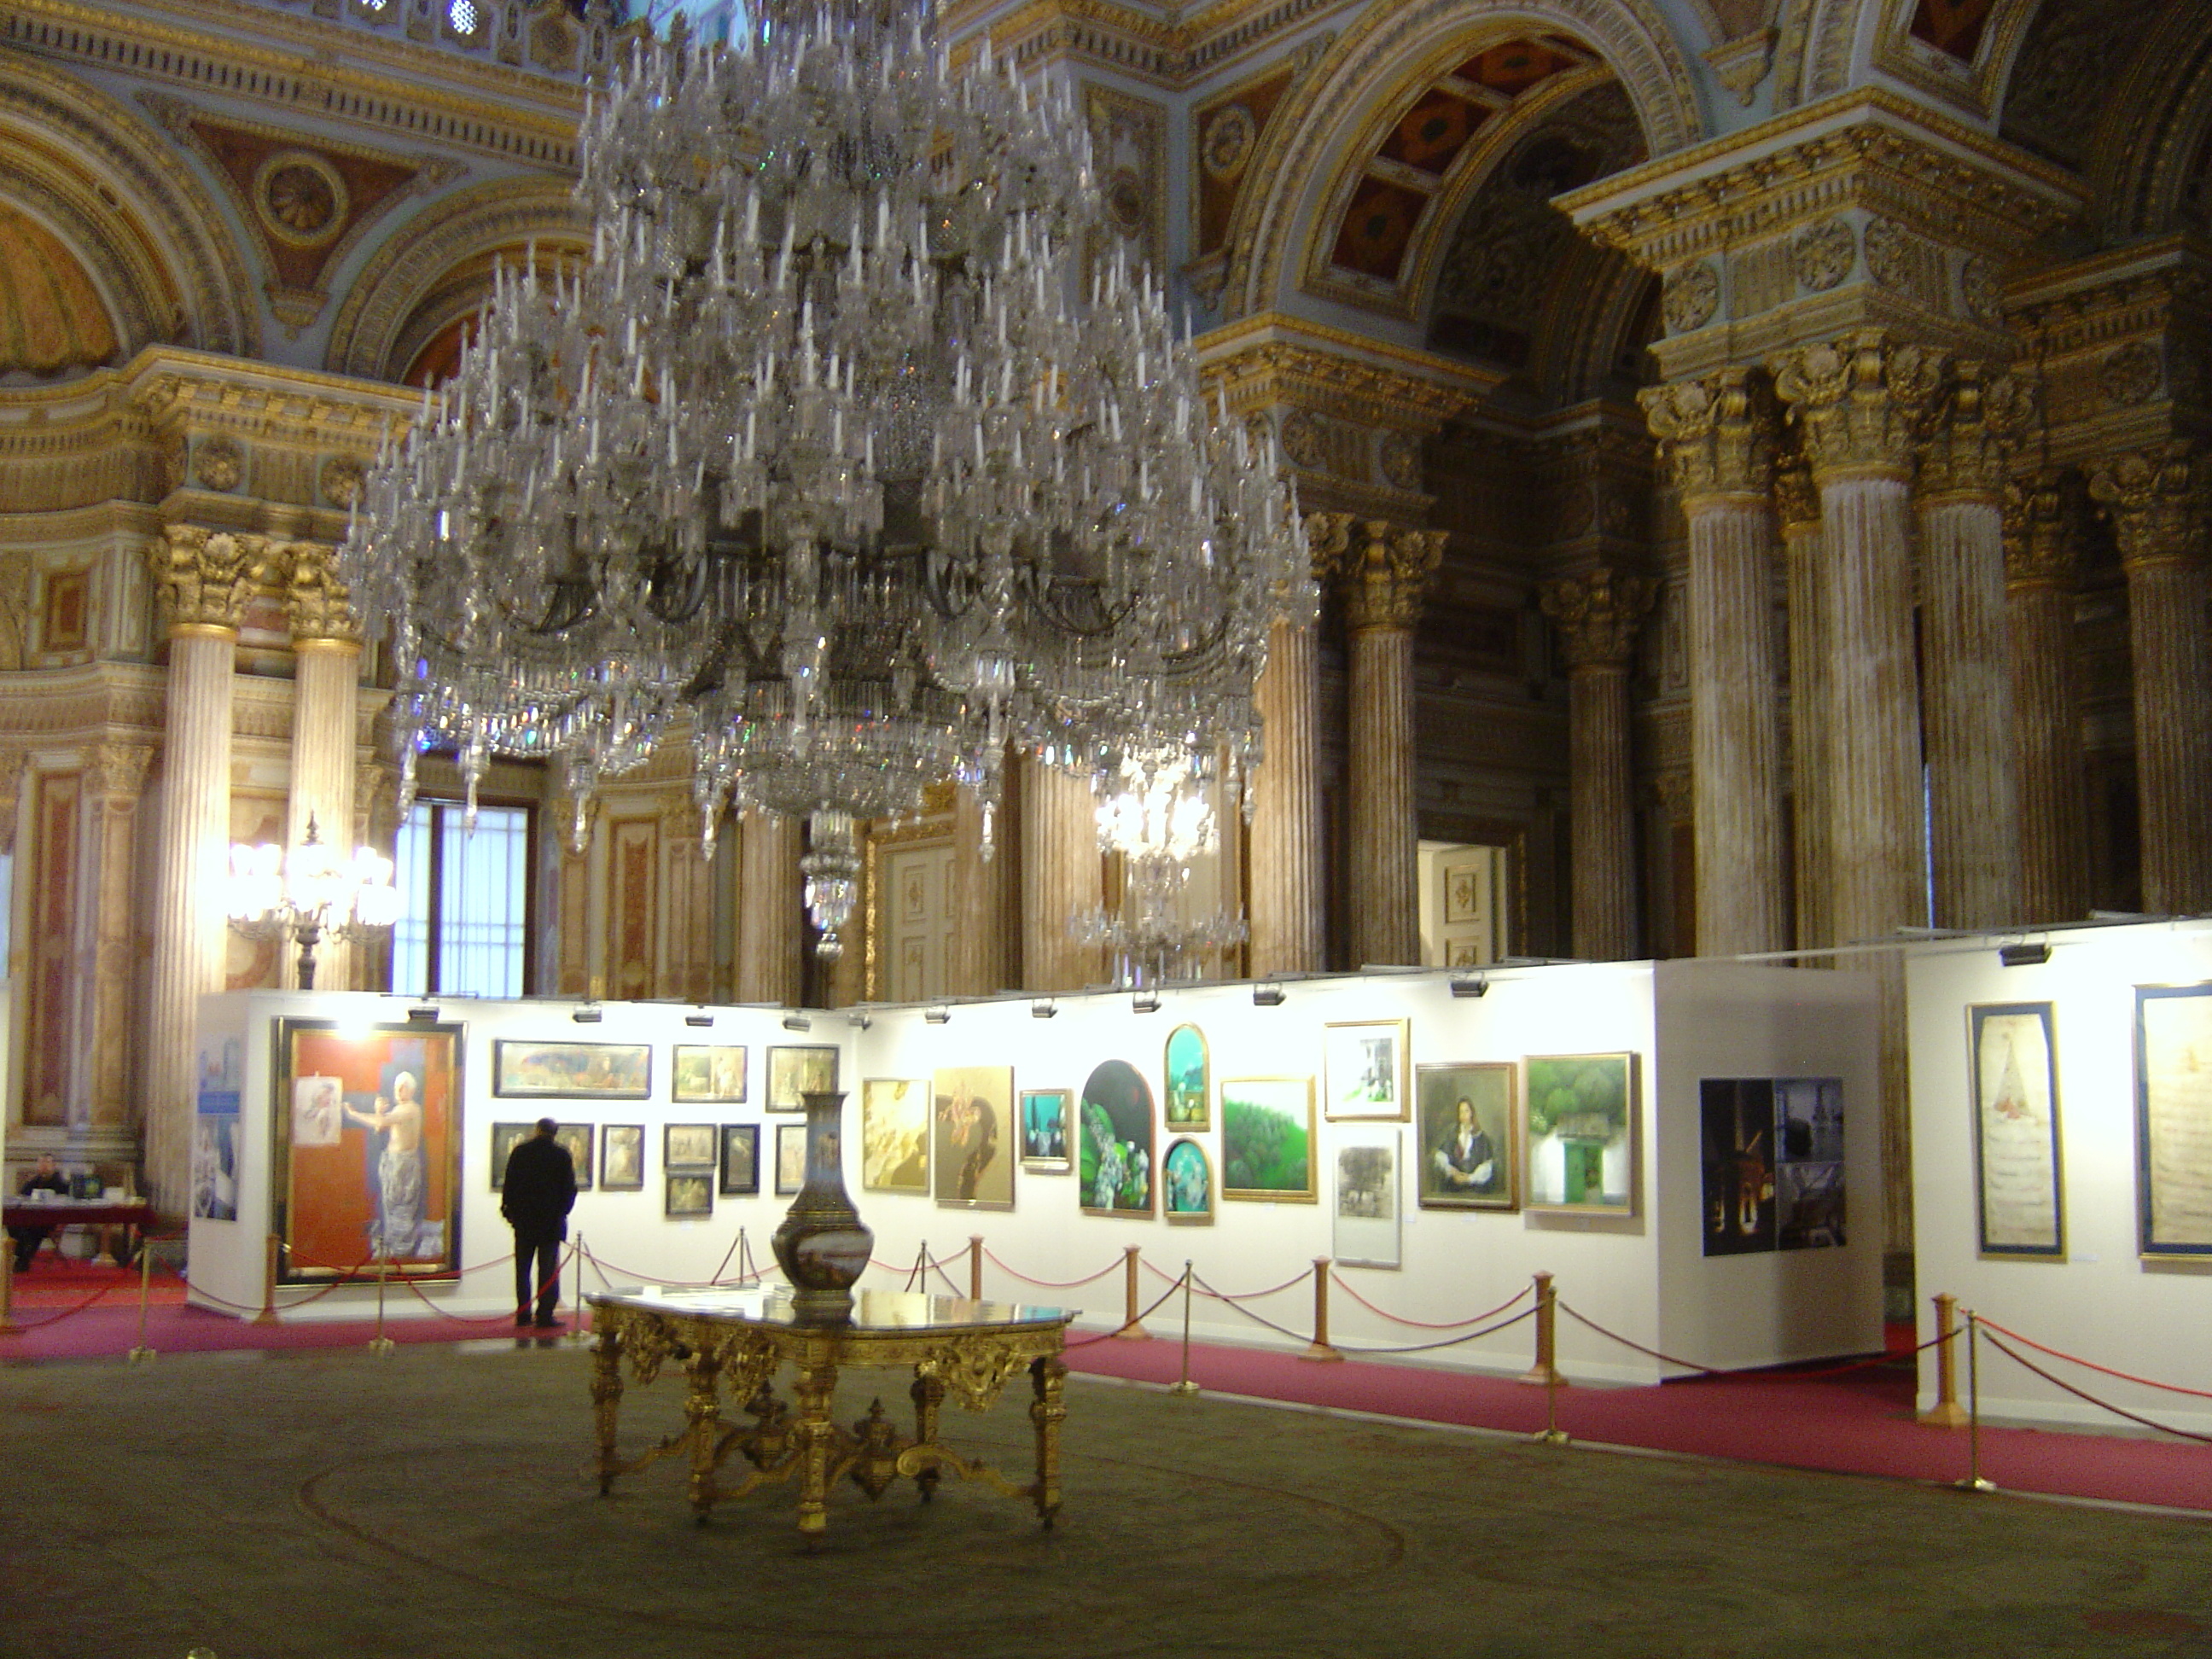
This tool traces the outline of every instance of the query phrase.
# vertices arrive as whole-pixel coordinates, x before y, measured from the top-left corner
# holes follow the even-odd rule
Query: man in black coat
[[[501,1214],[509,1221],[515,1237],[516,1326],[557,1327],[554,1311],[559,1298],[559,1256],[577,1190],[573,1158],[555,1138],[557,1123],[550,1117],[538,1120],[534,1135],[517,1144],[509,1155],[502,1182]],[[537,1301],[534,1322],[531,1312],[533,1291]]]

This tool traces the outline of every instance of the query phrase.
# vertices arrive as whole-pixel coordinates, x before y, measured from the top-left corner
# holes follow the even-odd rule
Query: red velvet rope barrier
[[[1986,1329],[1997,1332],[2042,1353],[2113,1377],[2150,1388],[2199,1398],[2212,1399],[2212,1392],[2166,1383],[2119,1370],[2043,1345],[2000,1325],[1985,1316],[1977,1316],[1978,1323]]]
[[[507,1316],[471,1316],[452,1313],[431,1301],[413,1278],[400,1280],[416,1297],[436,1316],[449,1322],[470,1325],[493,1326],[507,1322]],[[579,1258],[574,1246],[570,1246],[565,1256],[558,1261],[553,1273],[538,1283],[531,1299],[533,1303],[550,1285],[557,1284],[563,1272]]]
[[[1154,1303],[1111,1330],[1079,1341],[1066,1343],[1062,1352],[1070,1352],[1116,1338],[1122,1333],[1140,1325],[1144,1319],[1165,1304],[1183,1285],[1179,1276]]]
[[[1010,1276],[1032,1285],[1055,1290],[1076,1288],[1093,1283],[1109,1275],[1122,1266],[1121,1259],[1112,1261],[1097,1272],[1086,1277],[1067,1281],[1051,1281],[1033,1278],[1012,1268],[987,1248],[984,1252],[985,1258]],[[1179,1275],[1175,1282],[1180,1282]]]
[[[2004,1342],[1993,1336],[1989,1339],[1990,1344],[2033,1374],[2063,1390],[2115,1415],[2154,1431],[2202,1443],[2212,1444],[2212,1436],[2172,1427],[2106,1402],[2051,1375],[2008,1348]]]
[[[1212,1298],[1234,1304],[1244,1301],[1262,1299],[1296,1287],[1311,1277],[1315,1270],[1310,1267],[1291,1279],[1266,1290],[1241,1293],[1225,1293],[1211,1287],[1203,1279],[1194,1276],[1194,1281],[1201,1293]],[[1145,1266],[1158,1276],[1170,1279],[1170,1283],[1181,1283],[1181,1275],[1161,1275],[1147,1261]]]
[[[1512,1297],[1492,1309],[1467,1319],[1450,1322],[1431,1322],[1407,1319],[1390,1314],[1368,1300],[1331,1265],[1331,1275],[1334,1283],[1359,1304],[1389,1322],[1417,1329],[1454,1330],[1481,1322],[1504,1312],[1522,1298],[1533,1293],[1533,1285],[1525,1285]]]
[[[1563,1301],[1555,1301],[1555,1306],[1592,1331],[1632,1350],[1686,1370],[1717,1377],[1735,1377],[1756,1381],[1796,1382],[1838,1375],[1904,1359],[1963,1334],[1963,1328],[1929,1339],[1905,1353],[1888,1353],[1817,1370],[1776,1372],[1770,1367],[1722,1369],[1681,1359],[1644,1346],[1595,1323]]]

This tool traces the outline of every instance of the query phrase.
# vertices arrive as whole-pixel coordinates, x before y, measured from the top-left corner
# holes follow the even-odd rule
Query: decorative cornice
[[[1359,520],[1328,562],[1345,608],[1347,624],[1354,633],[1382,629],[1410,630],[1417,625],[1426,586],[1441,564],[1447,532],[1403,528],[1382,520]]]
[[[1581,576],[1557,578],[1543,584],[1539,595],[1541,610],[1557,626],[1570,669],[1625,670],[1632,659],[1637,633],[1644,617],[1651,611],[1657,597],[1657,584],[1646,577],[1620,574],[1602,565]]]
[[[1701,498],[1725,495],[1766,496],[1771,483],[1776,422],[1771,392],[1762,378],[1741,367],[1703,377],[1644,389],[1638,396],[1653,434],[1660,441],[1677,489],[1686,506]]]
[[[1482,403],[1507,377],[1501,372],[1379,342],[1347,331],[1269,312],[1200,336],[1194,343],[1202,374],[1225,385],[1233,405],[1242,410],[1288,403],[1418,433],[1432,433]]]
[[[1928,404],[1942,383],[1947,362],[1942,354],[1917,346],[1895,344],[1880,331],[1869,331],[1781,353],[1768,362],[1777,391],[1801,434],[1806,455],[1816,479],[1855,469],[1909,477],[1914,457],[1914,442]]]

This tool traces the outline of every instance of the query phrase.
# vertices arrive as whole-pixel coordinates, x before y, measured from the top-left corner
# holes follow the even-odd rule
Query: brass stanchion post
[[[1117,1338],[1133,1340],[1151,1340],[1151,1334],[1144,1328],[1139,1321],[1139,1246],[1125,1246],[1125,1321],[1113,1334]]]
[[[1928,1410],[1918,1414],[1919,1423],[1948,1428],[1965,1427],[1969,1419],[1957,1400],[1954,1352],[1956,1297],[1949,1293],[1936,1293],[1932,1299],[1936,1309],[1937,1388],[1938,1401]]]
[[[155,1353],[147,1344],[147,1332],[150,1285],[150,1250],[141,1238],[141,1282],[138,1310],[137,1342],[126,1354],[126,1363],[132,1364],[141,1364],[155,1358]]]
[[[984,1240],[981,1236],[971,1236],[969,1243],[969,1296],[970,1300],[980,1302],[982,1298],[982,1287]]]
[[[1556,1388],[1561,1382],[1555,1365],[1555,1295],[1553,1273],[1540,1271],[1534,1275],[1535,1289],[1535,1346],[1534,1364],[1521,1378],[1522,1382]]]
[[[1190,1376],[1190,1331],[1193,1270],[1192,1261],[1187,1258],[1182,1279],[1183,1303],[1180,1380],[1170,1389],[1171,1394],[1185,1396],[1194,1396],[1201,1390]]]
[[[583,1280],[585,1262],[588,1258],[584,1246],[585,1236],[580,1229],[570,1245],[567,1267],[574,1271],[575,1288],[567,1335],[571,1346],[580,1346],[587,1335],[586,1326],[589,1309],[584,1299]],[[742,1225],[739,1230],[739,1240],[744,1237]],[[726,1267],[729,1259],[726,1254],[723,1266]],[[721,1277],[718,1270],[717,1281]]]
[[[929,1263],[928,1247],[924,1240],[918,1249],[916,1262],[910,1271],[906,1289],[910,1291],[920,1290],[926,1294],[929,1287],[927,1275]]]
[[[275,1301],[282,1240],[273,1233],[267,1237],[264,1250],[264,1297],[263,1306],[252,1322],[257,1325],[274,1325],[279,1322]]]
[[[0,1335],[21,1334],[21,1328],[12,1317],[13,1241],[9,1240],[4,1249],[0,1249]]]
[[[1969,1407],[1967,1426],[1969,1437],[1969,1471],[1966,1479],[1955,1483],[1959,1490],[1983,1493],[1996,1492],[1996,1485],[1980,1475],[1978,1455],[1978,1321],[1973,1310],[1966,1311],[1966,1338],[1968,1348]]]
[[[1307,1361],[1335,1362],[1343,1360],[1345,1356],[1330,1344],[1328,1322],[1328,1283],[1331,1268],[1330,1258],[1314,1258],[1315,1296],[1314,1334],[1309,1347],[1300,1357]]]
[[[387,1249],[382,1252],[379,1263],[377,1291],[375,1332],[368,1345],[369,1351],[380,1358],[388,1356],[396,1345],[385,1333],[386,1288],[391,1261]]]

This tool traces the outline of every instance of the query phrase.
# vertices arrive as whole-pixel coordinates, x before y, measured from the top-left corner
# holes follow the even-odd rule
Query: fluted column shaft
[[[2094,490],[2110,507],[2127,580],[2144,907],[2153,914],[2196,914],[2212,909],[2212,641],[2207,633],[2208,587],[2203,555],[2203,463],[2182,443],[2122,456],[2096,474]]]
[[[2053,472],[2007,492],[2006,555],[2007,611],[2021,836],[2021,920],[2028,925],[2082,921],[2089,910],[2086,792],[2076,670],[2075,605],[2076,501],[2063,475]]]
[[[295,542],[280,551],[288,566],[288,598],[295,656],[294,713],[286,847],[301,845],[313,820],[320,841],[346,856],[352,850],[355,811],[356,702],[361,647],[358,626],[346,586],[337,574],[334,550],[316,544]],[[326,936],[316,952],[316,989],[352,989],[353,953],[346,944]],[[280,982],[289,986],[296,981],[296,955],[287,950],[280,964]]]
[[[1008,894],[1013,869],[1019,861],[1007,814],[992,808],[988,854],[985,838],[986,805],[975,790],[963,785],[956,793],[953,813],[952,911],[955,932],[951,945],[951,994],[984,997],[1012,986],[1011,968]]]
[[[737,995],[739,1002],[796,1006],[803,996],[800,854],[800,826],[795,818],[781,813],[749,811],[741,819],[740,876]]]
[[[1823,600],[1825,557],[1819,496],[1802,463],[1778,470],[1775,495],[1784,552],[1790,696],[1790,761],[1794,804],[1794,860],[1796,941],[1801,949],[1821,948],[1834,943],[1830,882],[1832,807],[1827,774],[1831,720],[1828,662],[1831,647]]]
[[[1583,577],[1549,582],[1541,593],[1541,606],[1559,629],[1569,665],[1572,935],[1573,955],[1589,960],[1619,960],[1636,954],[1637,915],[1627,679],[1637,627],[1656,598],[1653,582],[1601,568]]]
[[[1315,624],[1278,620],[1271,627],[1267,663],[1255,688],[1262,724],[1263,756],[1251,779],[1253,809],[1250,832],[1250,972],[1254,975],[1317,971],[1325,965],[1322,833],[1318,757],[1318,645]]]
[[[1100,981],[1105,975],[1099,950],[1078,943],[1070,930],[1073,918],[1103,909],[1103,896],[1096,796],[1088,778],[1028,756],[1023,762],[1023,978],[1025,989],[1050,992],[1076,990]]]

